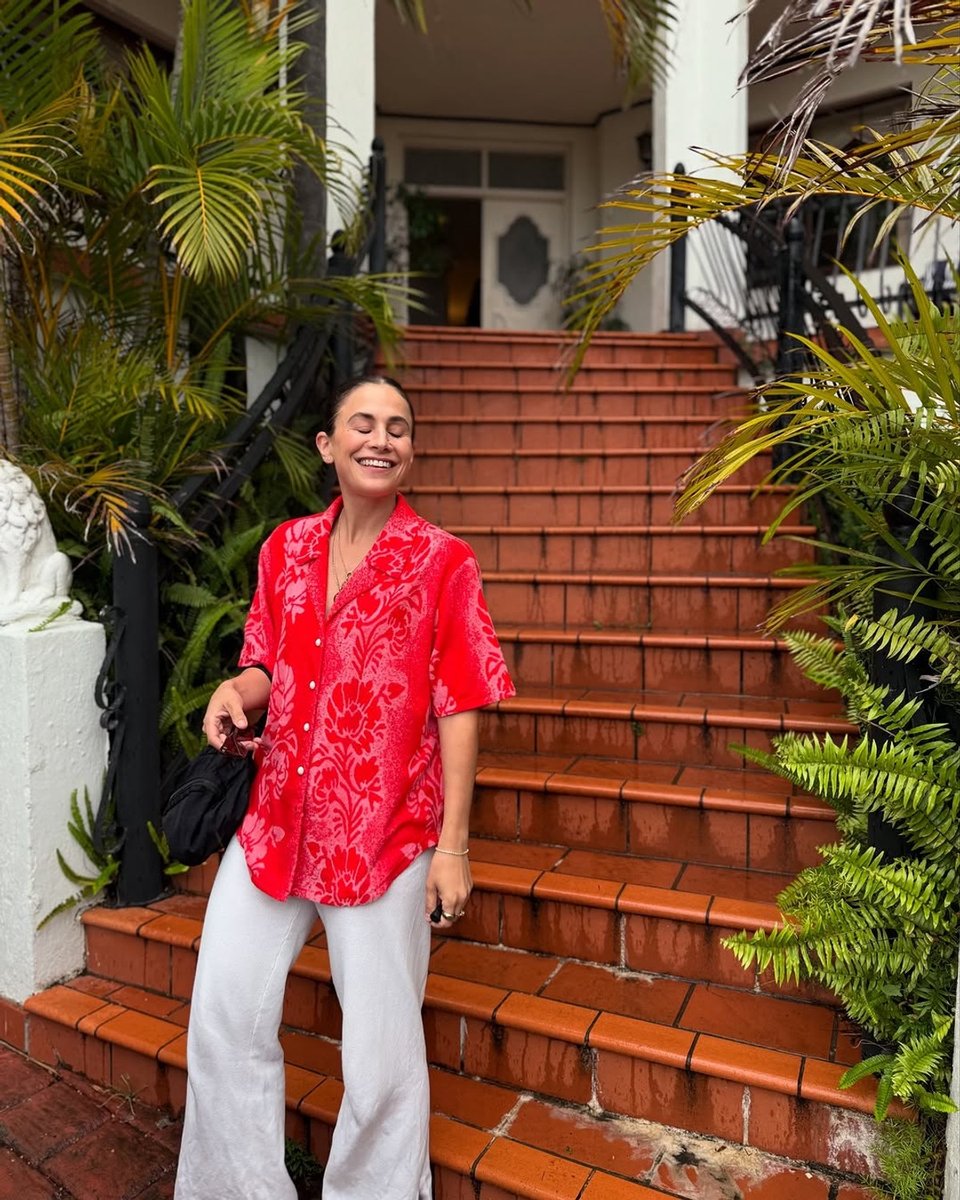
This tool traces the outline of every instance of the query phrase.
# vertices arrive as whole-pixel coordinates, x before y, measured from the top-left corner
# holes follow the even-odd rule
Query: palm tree
[[[45,214],[45,206],[56,185],[58,168],[73,151],[72,130],[85,98],[83,64],[95,46],[90,20],[69,5],[40,12],[31,0],[1,0],[0,5],[0,247],[0,446],[15,451],[19,438],[19,405],[7,329],[8,308],[19,292],[19,248],[27,246]]]
[[[218,438],[243,401],[234,379],[234,339],[266,323],[278,337],[289,322],[310,321],[329,302],[359,304],[389,336],[389,288],[380,280],[317,279],[300,270],[299,250],[325,259],[325,246],[301,246],[290,179],[298,166],[348,201],[349,187],[340,175],[341,156],[306,121],[306,98],[295,81],[299,32],[311,17],[305,7],[284,6],[282,21],[257,5],[221,0],[190,0],[184,5],[176,68],[171,75],[146,47],[129,55],[119,75],[101,58],[87,18],[65,6],[72,37],[82,33],[84,69],[48,120],[47,156],[20,162],[20,204],[14,221],[29,232],[6,240],[9,260],[20,281],[18,304],[6,306],[0,328],[14,354],[21,394],[8,407],[23,423],[18,456],[73,522],[73,535],[85,539],[94,529],[114,544],[127,539],[134,497],[143,493],[175,524],[164,498],[191,473],[212,468]],[[39,27],[23,16],[22,75],[38,74],[49,56],[60,52],[62,22],[44,17]],[[279,444],[291,469],[304,468],[292,443]],[[26,12],[27,0],[5,0],[0,16]],[[32,101],[29,112],[49,112]]]

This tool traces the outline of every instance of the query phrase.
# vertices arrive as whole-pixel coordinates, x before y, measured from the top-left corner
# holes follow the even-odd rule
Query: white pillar
[[[743,11],[743,0],[679,0],[677,21],[672,33],[672,54],[666,76],[655,84],[653,111],[653,155],[655,172],[672,171],[678,162],[683,162],[687,174],[702,171],[707,161],[691,149],[696,146],[727,155],[745,152],[748,144],[747,93],[738,89],[738,80],[748,56],[748,25],[745,18],[729,23]],[[652,266],[655,273],[654,328],[667,327],[668,285],[668,254],[661,254]],[[702,279],[692,238],[688,250],[688,291],[694,291]]]
[[[326,81],[327,137],[330,142],[348,147],[364,167],[369,159],[375,126],[375,0],[326,0]],[[328,197],[327,227],[330,234],[343,225],[343,216],[338,212],[335,197]]]
[[[76,889],[60,872],[56,856],[58,847],[79,874],[87,874],[90,868],[68,834],[71,791],[88,788],[94,805],[99,800],[107,758],[107,739],[94,698],[95,682],[105,654],[103,627],[78,619],[79,605],[69,599],[70,561],[58,550],[44,505],[27,475],[11,462],[0,458],[0,691],[5,704],[0,766],[0,997],[19,1002],[54,980],[80,971],[84,957],[84,935],[73,914],[65,911],[38,932],[37,923]]]
[[[95,807],[99,799],[106,765],[107,735],[99,726],[100,711],[94,702],[94,684],[105,654],[103,627],[65,614],[43,630],[31,632],[28,622],[0,626],[0,691],[5,699],[2,763],[0,770],[0,922],[0,996],[19,1002],[48,984],[83,969],[85,939],[75,911],[65,911],[38,932],[37,923],[76,888],[61,873],[55,856],[58,847],[73,867],[86,875],[91,868],[67,831],[71,791],[77,789],[81,802],[85,786]]]

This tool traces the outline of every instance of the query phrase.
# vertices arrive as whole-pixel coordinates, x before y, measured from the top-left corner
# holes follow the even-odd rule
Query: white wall
[[[344,147],[355,160],[354,178],[369,158],[375,123],[375,23],[374,0],[326,0],[326,68],[328,140]],[[327,227],[332,233],[344,223],[335,203],[328,203]]]

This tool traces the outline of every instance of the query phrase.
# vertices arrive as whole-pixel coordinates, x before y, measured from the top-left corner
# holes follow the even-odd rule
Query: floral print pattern
[[[417,855],[439,840],[443,790],[437,718],[487,705],[514,693],[484,599],[477,560],[467,544],[421,519],[401,497],[370,552],[325,613],[329,536],[340,507],[339,499],[322,514],[285,523],[268,538],[261,551],[258,584],[247,622],[240,666],[261,665],[272,677],[269,706],[249,810],[238,834],[254,884],[278,900],[292,894],[327,904],[350,905],[374,901]]]

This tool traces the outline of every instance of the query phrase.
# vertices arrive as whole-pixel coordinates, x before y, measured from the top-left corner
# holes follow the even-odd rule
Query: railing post
[[[669,333],[683,332],[685,327],[687,236],[684,234],[672,242],[670,250],[669,271]],[[684,163],[678,162],[674,169],[674,175],[681,175],[685,173]],[[686,224],[686,219],[673,215],[671,221]],[[673,195],[679,195],[678,189],[673,189]]]
[[[782,378],[794,371],[803,353],[803,348],[795,339],[793,335],[805,333],[804,300],[805,285],[803,261],[804,253],[804,230],[801,220],[795,216],[789,222],[786,229],[781,263],[776,374]]]
[[[121,690],[120,728],[115,732],[117,757],[115,780],[116,821],[123,838],[121,866],[117,878],[118,903],[135,906],[156,899],[165,889],[163,865],[149,834],[148,821],[160,828],[160,747],[159,611],[157,551],[149,532],[151,509],[148,501],[139,497],[133,504],[133,522],[139,536],[113,560],[113,600],[122,624],[115,660],[116,681]]]
[[[372,235],[369,254],[369,273],[374,274],[384,274],[387,264],[386,227],[386,163],[384,143],[380,137],[373,139],[370,167],[372,218]]]
[[[341,302],[337,307],[331,347],[335,375],[333,390],[353,374],[353,344],[352,331],[354,316],[352,306]],[[344,247],[344,233],[338,230],[331,237],[331,254],[328,261],[327,274],[331,277],[352,275],[354,263]]]

